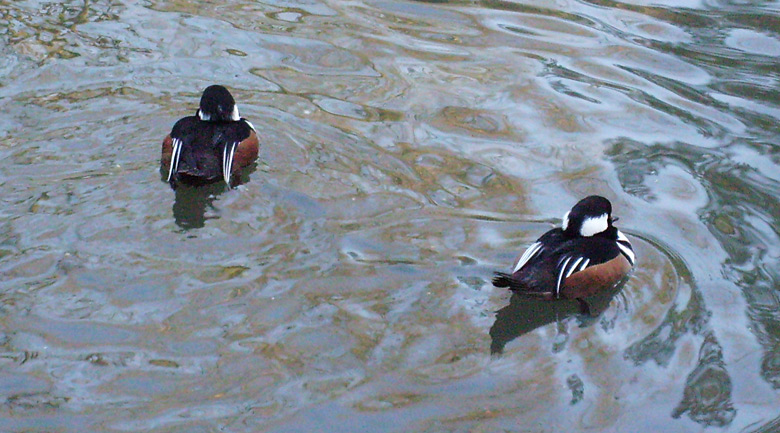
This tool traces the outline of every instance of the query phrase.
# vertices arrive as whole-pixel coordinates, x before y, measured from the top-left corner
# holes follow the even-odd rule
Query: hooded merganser
[[[235,175],[240,169],[252,163],[258,155],[259,142],[253,125],[245,119],[241,118],[233,97],[225,87],[218,85],[211,85],[205,89],[200,101],[199,108],[194,116],[185,117],[176,122],[171,132],[163,141],[161,163],[163,172],[167,172],[167,180],[174,189],[179,182],[194,184],[210,183],[222,178],[231,189],[231,176]]]
[[[517,294],[546,300],[565,299],[576,299],[583,305],[583,298],[594,295],[615,285],[629,273],[635,262],[635,255],[627,237],[611,224],[618,219],[612,217],[612,205],[606,198],[593,195],[580,200],[563,218],[562,226],[548,231],[534,243],[516,260],[511,274],[497,272],[492,284],[497,287],[507,287]]]

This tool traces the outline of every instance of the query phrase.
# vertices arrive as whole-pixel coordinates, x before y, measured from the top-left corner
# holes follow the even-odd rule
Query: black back
[[[179,120],[174,126],[171,135],[171,139],[177,139],[182,142],[178,165],[175,176],[186,176],[209,181],[223,177],[223,153],[226,146],[238,143],[249,137],[252,130],[248,124],[243,120],[232,122],[212,122],[202,121],[196,116],[189,116]]]
[[[538,259],[524,267],[522,272],[515,273],[514,278],[526,283],[528,287],[536,287],[549,289],[555,287],[558,275],[557,270],[562,260],[567,257],[590,259],[589,266],[601,264],[613,259],[619,255],[620,251],[615,241],[602,237],[593,237],[589,238],[575,237],[556,244],[555,248],[550,248],[542,251]]]
[[[614,239],[610,239],[610,233],[592,237],[569,236],[560,228],[554,228],[543,235],[536,241],[544,245],[543,249],[528,263],[512,275],[498,273],[499,277],[493,281],[499,283],[498,287],[509,287],[513,290],[525,292],[530,294],[534,292],[543,293],[548,293],[556,287],[559,267],[562,261],[567,257],[589,259],[589,266],[604,263],[615,258],[621,253]],[[615,229],[611,227],[607,232]]]

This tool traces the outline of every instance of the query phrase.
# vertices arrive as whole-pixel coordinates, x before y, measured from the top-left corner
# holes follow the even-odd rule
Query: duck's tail
[[[492,284],[496,287],[503,288],[507,288],[513,291],[523,291],[526,286],[519,281],[513,278],[511,274],[500,272],[494,272],[495,276],[492,280]]]
[[[500,272],[494,272],[495,276],[492,280],[492,284],[496,287],[501,288],[506,288],[519,295],[525,296],[529,298],[545,298],[549,297],[549,292],[543,292],[533,289],[523,282],[513,278],[511,274]]]

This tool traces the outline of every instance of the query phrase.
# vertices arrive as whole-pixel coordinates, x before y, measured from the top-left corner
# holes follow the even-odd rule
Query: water
[[[0,274],[0,431],[284,432],[671,431],[776,432],[780,427],[779,157],[780,133],[780,3],[704,1],[417,2],[397,1],[139,2],[48,2],[1,0],[0,5]],[[578,199],[594,192],[609,198],[640,259],[635,273],[614,296],[601,299],[598,318],[576,315],[576,306],[525,303],[488,284],[493,270],[507,270],[516,254],[548,228]],[[214,82],[230,87],[242,112],[261,132],[261,155],[240,188],[171,191],[159,176],[160,141],[178,118],[194,112],[201,90]]]

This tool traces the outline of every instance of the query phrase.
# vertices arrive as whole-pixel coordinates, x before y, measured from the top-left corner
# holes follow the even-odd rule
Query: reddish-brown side
[[[582,271],[574,273],[565,280],[560,294],[562,298],[582,298],[594,295],[601,291],[608,289],[616,284],[630,272],[632,266],[628,260],[620,253],[616,258],[604,263],[589,267]]]
[[[172,140],[170,135],[167,135],[162,143],[161,158],[161,166],[163,170],[168,170],[171,162],[172,154]]]
[[[236,149],[233,158],[233,163],[231,171],[231,176],[235,175],[238,171],[254,162],[258,155],[259,149],[259,141],[257,135],[254,130],[251,130],[249,137],[240,142]]]

